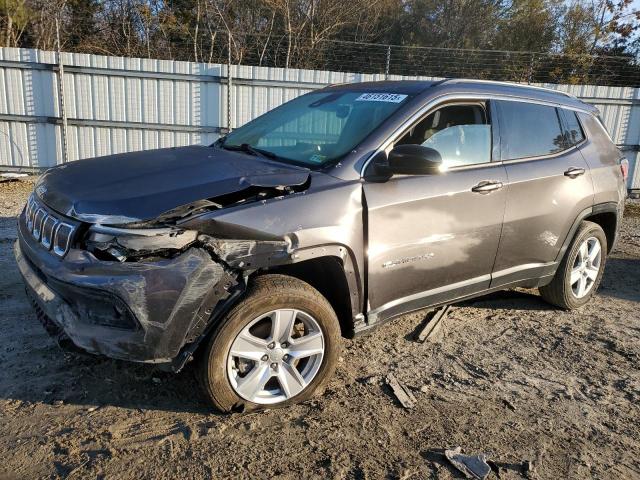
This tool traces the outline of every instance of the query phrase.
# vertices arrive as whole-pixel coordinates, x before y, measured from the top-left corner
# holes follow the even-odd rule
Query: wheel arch
[[[583,219],[583,220],[592,222],[598,224],[603,230],[607,239],[607,254],[611,252],[615,244],[618,221],[617,212],[611,211],[601,211],[603,212],[593,213]]]
[[[333,308],[339,321],[342,335],[349,338],[354,335],[354,320],[360,311],[360,304],[361,298],[359,284],[352,266],[347,255],[315,255],[306,250],[303,258],[302,253],[294,255],[298,261],[259,270],[253,275],[278,274],[290,276],[306,282],[317,290],[326,298]]]
[[[274,266],[263,262],[263,266],[244,276],[238,272],[237,281],[229,297],[212,305],[205,328],[191,341],[185,344],[175,359],[164,368],[177,372],[196,354],[202,341],[209,336],[219,322],[243,297],[250,282],[258,275],[271,274],[281,274],[300,279],[318,290],[330,303],[338,318],[342,336],[349,338],[354,337],[355,321],[362,316],[363,304],[363,283],[352,252],[343,245],[323,245],[310,248],[300,249],[287,255],[288,259],[285,263],[274,262]],[[217,289],[213,287],[211,293]]]
[[[597,204],[582,211],[575,219],[556,257],[557,264],[564,256],[582,221],[591,221],[601,226],[604,230],[608,245],[606,246],[609,254],[615,245],[620,218],[620,209],[618,204],[614,202],[607,202],[605,203]]]

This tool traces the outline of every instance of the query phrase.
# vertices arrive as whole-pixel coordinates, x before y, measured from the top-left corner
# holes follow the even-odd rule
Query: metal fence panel
[[[232,129],[297,96],[328,84],[382,80],[386,75],[232,65],[231,105],[228,113],[228,69],[226,65],[68,53],[63,53],[65,109],[68,120],[67,139],[69,160],[74,160],[129,151],[212,142],[229,126],[229,111]],[[62,137],[57,60],[55,52],[0,47],[0,169],[47,168],[62,162]],[[542,85],[570,93],[598,107],[605,123],[616,143],[626,152],[631,164],[630,188],[640,189],[640,88],[585,85]],[[389,74],[389,79],[433,79],[433,77],[404,77]]]

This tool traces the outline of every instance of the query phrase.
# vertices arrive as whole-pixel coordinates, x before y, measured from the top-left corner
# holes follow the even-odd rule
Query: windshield
[[[311,93],[297,98],[270,111],[228,134],[224,140],[218,144],[221,148],[238,149],[244,146],[245,151],[273,154],[281,160],[314,168],[320,167],[336,161],[353,149],[407,100],[408,95],[395,93],[379,93],[346,91],[340,92],[331,91]]]

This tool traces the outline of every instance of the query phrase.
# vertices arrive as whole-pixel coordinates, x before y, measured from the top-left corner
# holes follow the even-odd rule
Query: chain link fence
[[[385,75],[471,78],[532,83],[581,84],[640,87],[640,63],[633,57],[490,50],[460,49],[391,45],[335,40],[321,40],[313,42],[307,39],[251,34],[228,34],[223,31],[203,37],[195,43],[171,52],[169,59],[257,66],[385,74]]]

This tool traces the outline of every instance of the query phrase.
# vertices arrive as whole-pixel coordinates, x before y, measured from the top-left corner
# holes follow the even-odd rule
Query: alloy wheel
[[[600,242],[596,237],[588,237],[580,246],[573,263],[569,281],[573,295],[577,298],[583,298],[590,292],[597,279],[600,270],[602,255],[602,250]]]
[[[325,346],[323,334],[318,323],[311,315],[297,309],[276,309],[250,321],[235,338],[227,356],[227,374],[232,387],[237,394],[244,399],[259,404],[272,404],[285,401],[296,396],[310,384],[318,373],[324,356]]]

